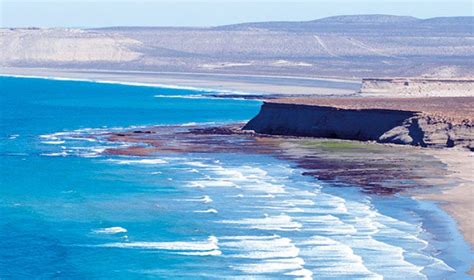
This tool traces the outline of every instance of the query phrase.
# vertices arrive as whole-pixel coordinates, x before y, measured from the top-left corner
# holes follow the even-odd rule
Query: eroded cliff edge
[[[471,115],[474,98],[466,97],[447,100],[440,98],[414,101],[406,100],[384,99],[378,103],[372,98],[368,106],[356,106],[363,100],[357,99],[351,103],[348,99],[317,100],[304,104],[296,100],[278,100],[264,103],[259,114],[244,126],[243,130],[253,130],[257,133],[279,135],[319,137],[366,141],[375,141],[381,143],[406,144],[427,147],[450,147],[459,146],[474,150],[474,132],[473,119]],[[420,107],[424,110],[408,110],[412,107]],[[416,102],[423,102],[424,106],[417,106]]]

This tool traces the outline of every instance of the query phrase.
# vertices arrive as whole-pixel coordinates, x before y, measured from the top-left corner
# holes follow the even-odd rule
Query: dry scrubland
[[[384,16],[341,16],[306,22],[282,22],[252,23],[206,28],[121,27],[95,29],[0,29],[0,66],[15,67],[44,67],[55,68],[131,70],[186,72],[221,73],[340,77],[421,76],[419,75],[450,77],[471,76],[474,50],[473,17],[439,18],[424,20],[408,17]]]

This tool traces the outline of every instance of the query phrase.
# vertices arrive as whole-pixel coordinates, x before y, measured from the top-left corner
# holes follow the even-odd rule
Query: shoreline
[[[254,95],[259,93],[247,92],[237,92],[230,90],[226,90],[211,88],[201,88],[175,85],[154,83],[145,83],[131,82],[108,80],[102,80],[83,78],[69,78],[53,76],[46,76],[26,75],[10,74],[6,74],[0,73],[0,77],[24,78],[39,79],[51,80],[64,81],[71,81],[84,82],[104,84],[111,84],[132,86],[141,87],[149,87],[171,89],[188,90],[190,91],[205,92],[232,93],[236,95]]]
[[[438,159],[447,166],[446,168],[449,173],[447,177],[452,179],[456,182],[455,186],[441,189],[437,192],[433,192],[413,195],[416,199],[427,200],[436,202],[444,210],[456,221],[459,229],[467,242],[471,245],[471,249],[474,249],[474,219],[472,215],[474,212],[474,205],[471,200],[474,196],[474,175],[471,168],[474,167],[474,153],[459,149],[444,149],[438,150],[430,149],[423,152]],[[474,274],[474,265],[471,269],[470,274]]]
[[[22,77],[92,82],[99,82],[137,86],[146,86],[199,91],[210,92],[217,92],[225,94],[258,95],[264,98],[274,97],[315,96],[350,96],[355,94],[360,86],[360,81],[325,78],[297,77],[275,76],[227,75],[212,74],[156,72],[120,72],[91,70],[42,68],[20,68],[2,67],[0,71],[0,76]]]
[[[472,251],[474,250],[474,220],[473,216],[474,210],[474,204],[472,200],[474,196],[474,175],[471,168],[474,167],[474,153],[460,149],[446,149],[439,149],[441,150],[429,149],[423,152],[436,158],[446,165],[446,169],[450,173],[444,176],[452,179],[456,182],[454,186],[440,189],[436,191],[431,191],[428,193],[416,194],[412,195],[413,198],[422,201],[427,201],[435,203],[441,209],[455,221],[457,228]],[[474,260],[468,272],[469,275],[474,275]]]

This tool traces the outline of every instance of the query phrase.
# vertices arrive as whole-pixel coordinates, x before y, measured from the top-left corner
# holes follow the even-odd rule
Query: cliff
[[[264,102],[259,114],[244,126],[243,130],[253,130],[257,133],[279,135],[317,137],[367,141],[369,140],[381,143],[407,144],[425,147],[448,147],[459,146],[474,149],[474,129],[472,120],[467,119],[460,121],[455,121],[451,119],[418,111],[370,108],[362,109],[342,109],[335,106],[324,106],[300,104]]]

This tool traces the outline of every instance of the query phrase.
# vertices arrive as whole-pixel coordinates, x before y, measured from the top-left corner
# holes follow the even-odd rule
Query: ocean
[[[224,124],[246,121],[258,113],[261,101],[214,98],[215,91],[34,78],[0,77],[0,168],[0,279],[313,279],[463,279],[474,256],[451,218],[433,203],[400,195],[380,196],[363,192],[356,186],[340,187],[302,174],[303,170],[292,162],[267,154],[200,153],[191,151],[142,157],[105,155],[100,153],[109,147],[120,145],[126,147],[130,143],[114,143],[81,136],[106,131],[119,131],[152,125],[179,126],[206,124]]]

